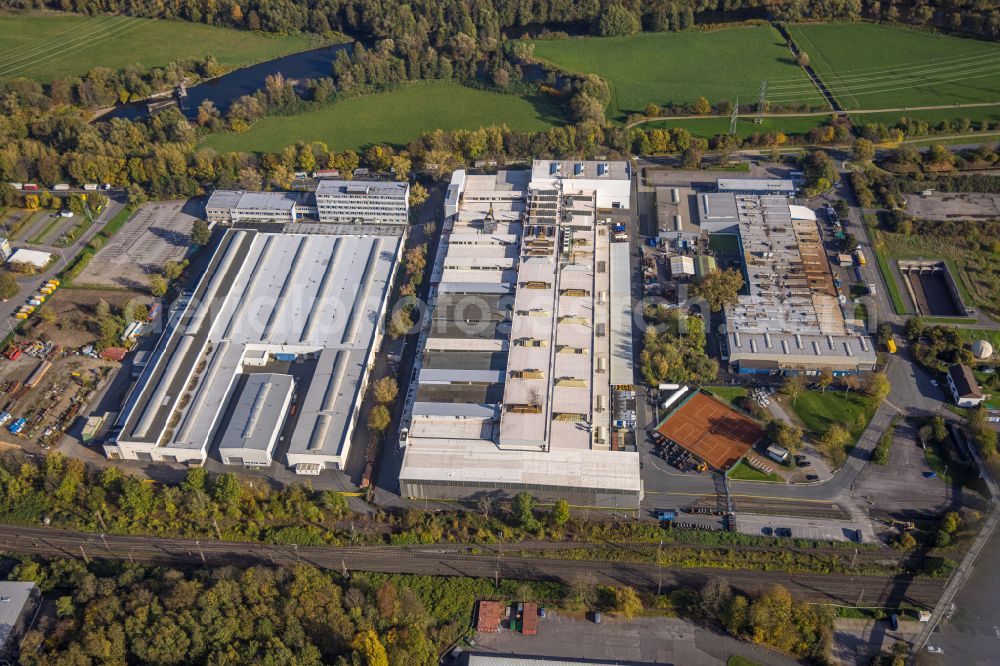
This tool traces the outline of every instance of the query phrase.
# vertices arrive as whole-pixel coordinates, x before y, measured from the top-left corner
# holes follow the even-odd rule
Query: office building
[[[405,225],[408,221],[409,186],[407,182],[384,181],[353,181],[321,179],[315,191],[275,192],[255,192],[224,190],[215,190],[206,204],[206,218],[209,222],[225,224],[248,223],[274,223],[289,224],[309,222],[351,224]]]
[[[446,217],[437,262],[432,273],[430,301],[400,438],[406,449],[400,480],[404,496],[450,498],[528,490],[541,499],[566,498],[582,505],[635,508],[641,498],[637,451],[623,444],[612,421],[614,383],[632,386],[628,243],[611,243],[609,210],[629,204],[628,189],[620,187],[628,169],[624,163],[535,162],[532,171],[502,171],[495,175],[455,174],[446,201]],[[549,178],[551,164],[562,164],[556,171],[574,174],[574,164],[583,164],[577,178]]]
[[[405,225],[408,221],[409,184],[405,182],[387,181],[363,181],[321,180],[315,194],[318,213],[320,222],[396,224]]]
[[[269,465],[274,455],[301,474],[317,474],[326,467],[341,468],[348,454],[360,404],[381,336],[387,298],[402,248],[402,235],[382,235],[274,234],[234,228],[223,235],[192,295],[174,306],[164,332],[103,447],[108,458],[201,464],[218,441],[220,458],[227,463],[257,467]]]

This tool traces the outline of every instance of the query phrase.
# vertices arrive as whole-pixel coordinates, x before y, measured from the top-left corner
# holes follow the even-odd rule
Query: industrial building
[[[19,664],[20,645],[25,635],[31,628],[41,608],[42,601],[40,589],[35,582],[0,581],[0,664]]]
[[[716,193],[698,195],[700,225],[705,233],[735,235],[739,246],[746,286],[736,305],[725,309],[727,360],[735,371],[754,374],[818,374],[826,368],[839,375],[874,369],[876,360],[874,344],[861,322],[855,322],[852,312],[845,315],[846,299],[839,297],[820,237],[815,213],[806,207],[791,205],[785,196]]]
[[[380,343],[387,298],[402,248],[402,228],[398,235],[349,235],[273,233],[233,229],[223,235],[193,293],[181,298],[170,312],[164,332],[110,432],[104,450],[108,458],[203,464],[216,440],[223,462],[257,467],[269,465],[283,438],[290,442],[285,461],[301,474],[317,474],[327,467],[343,467],[376,348]]]
[[[316,191],[272,192],[257,192],[222,190],[214,191],[206,204],[206,218],[209,222],[225,224],[248,223],[276,223],[291,224],[303,222],[354,224],[406,224],[408,220],[409,186],[408,182],[386,181],[353,181],[324,179],[319,181]]]
[[[436,265],[432,272],[430,300],[399,440],[406,449],[400,480],[403,496],[449,498],[528,490],[541,499],[566,498],[588,506],[635,508],[641,498],[637,451],[623,446],[612,421],[615,388],[633,389],[628,243],[611,243],[609,210],[630,207],[630,175],[627,163],[536,161],[531,171],[502,171],[495,175],[472,175],[456,171],[445,201],[446,218]]]

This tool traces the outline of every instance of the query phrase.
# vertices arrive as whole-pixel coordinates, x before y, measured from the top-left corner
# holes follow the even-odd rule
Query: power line
[[[992,57],[998,53],[991,48],[984,49],[984,53],[974,54],[969,54],[961,56],[950,56],[942,58],[921,60],[922,61],[908,61],[895,65],[880,65],[868,67],[838,70],[840,74],[850,74],[879,71],[889,68],[893,68],[898,70],[916,68],[927,66],[934,66],[944,63],[955,62],[985,57]],[[780,83],[800,81],[802,77],[796,76],[793,77],[770,78],[771,83]],[[986,55],[987,50],[994,52]]]
[[[739,96],[737,95],[735,104],[731,113],[729,135],[735,135],[739,109]]]
[[[914,78],[926,76],[933,76],[954,71],[964,71],[971,67],[978,67],[1000,63],[1000,54],[994,57],[977,61],[939,67],[928,67],[917,71],[903,72],[893,69],[871,74],[850,76],[844,77],[834,73],[828,75],[831,83],[849,83],[862,84],[888,78]],[[784,91],[793,90],[797,88],[802,89],[808,86],[803,85],[797,86],[786,85],[773,88]]]
[[[0,64],[5,70],[15,68],[18,64],[26,61],[31,62],[44,57],[52,52],[56,52],[74,43],[87,40],[93,37],[102,38],[101,33],[109,32],[119,26],[132,20],[130,17],[114,15],[103,19],[98,19],[98,23],[86,27],[69,40],[60,41],[53,37],[53,41],[37,45],[30,49],[11,54],[7,59],[0,60]]]
[[[98,44],[113,37],[120,37],[154,22],[170,8],[164,8],[151,17],[139,19],[132,17],[123,17],[127,20],[116,24],[94,39],[88,40],[78,44],[67,50],[59,51],[65,46],[61,44],[53,46],[49,50],[53,52],[40,58],[36,58],[25,64],[3,70],[0,74],[8,75],[12,72],[20,71],[33,66],[64,58],[74,54],[84,48],[89,46]]]
[[[839,89],[834,85],[827,85],[835,96],[861,96],[886,92],[911,89],[932,85],[972,79],[995,75],[1000,68],[1000,63],[986,68],[979,68],[975,70],[964,72],[945,73],[920,80],[908,82],[907,85],[885,87],[885,82],[876,82]],[[772,101],[804,101],[811,98],[804,98],[795,93],[783,95],[779,94],[772,97]]]

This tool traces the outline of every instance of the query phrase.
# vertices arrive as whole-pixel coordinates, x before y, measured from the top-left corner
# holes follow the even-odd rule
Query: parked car
[[[811,466],[811,462],[807,460],[797,461],[797,467],[804,468],[809,467]]]
[[[792,530],[789,528],[775,528],[774,532],[776,536],[783,537],[792,537]]]
[[[820,477],[816,474],[809,474],[807,475],[806,476],[806,480],[809,481],[818,481]]]
[[[937,478],[937,473],[933,471],[927,471],[922,473],[925,478],[932,479]]]
[[[761,529],[762,533],[766,536],[771,536],[774,534],[774,530],[770,527],[766,526]]]

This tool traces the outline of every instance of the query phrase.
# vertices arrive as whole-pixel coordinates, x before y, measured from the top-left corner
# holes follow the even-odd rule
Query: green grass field
[[[869,108],[885,108],[994,101],[1000,101],[1000,46],[982,41],[953,37],[899,27],[864,23],[845,24],[806,24],[789,26],[789,30],[798,46],[808,54],[814,69],[842,105],[847,109]],[[769,88],[769,97],[776,102],[794,98],[803,86],[775,81]],[[970,118],[976,110],[969,109]]]
[[[755,103],[761,81],[766,78],[781,78],[811,86],[806,74],[795,65],[790,52],[776,30],[768,27],[748,27],[709,31],[694,31],[678,33],[645,33],[629,37],[546,40],[534,42],[536,56],[567,71],[598,74],[608,82],[612,90],[612,100],[608,110],[609,118],[621,120],[629,113],[641,111],[647,103],[667,104],[672,103],[687,104],[704,95],[712,104],[724,100],[735,101],[738,94],[743,104]],[[818,104],[823,102],[814,87],[808,101]]]
[[[249,32],[180,21],[139,19],[122,16],[85,16],[52,12],[15,13],[3,12],[0,16],[0,33],[3,37],[4,48],[0,58],[0,81],[22,76],[45,82],[68,75],[83,75],[96,66],[118,69],[137,63],[150,67],[165,65],[176,60],[214,55],[221,64],[234,67],[251,64],[323,45],[314,36],[302,35],[270,37]]]
[[[770,116],[764,118],[762,123],[758,125],[750,118],[740,117],[737,121],[736,134],[744,139],[755,133],[782,132],[788,135],[804,135],[814,128],[826,124],[829,116],[788,116],[784,117]],[[709,117],[702,119],[675,119],[665,118],[643,123],[637,127],[648,130],[655,128],[685,128],[694,136],[710,138],[718,134],[728,134],[731,120],[727,117]]]
[[[333,150],[358,149],[374,143],[380,143],[402,146],[431,130],[474,129],[486,126],[505,124],[513,130],[543,130],[563,122],[558,104],[543,97],[526,98],[473,89],[455,83],[438,81],[410,86],[393,91],[345,100],[311,112],[289,117],[269,117],[258,122],[247,132],[240,134],[221,134],[210,137],[203,145],[220,151],[275,152],[298,141],[323,141]]]
[[[714,396],[734,406],[739,401],[747,395],[748,391],[745,387],[735,386],[712,386],[704,388]]]
[[[854,392],[829,390],[825,391],[803,391],[793,405],[788,401],[789,406],[806,428],[814,433],[823,433],[835,422],[847,427],[855,437],[859,436],[864,428],[860,426],[859,415],[865,415],[865,425],[874,412],[874,406],[864,395]]]
[[[760,481],[780,483],[784,483],[784,478],[775,473],[765,473],[757,470],[749,466],[745,461],[741,460],[729,471],[728,476],[730,479],[739,480]]]

